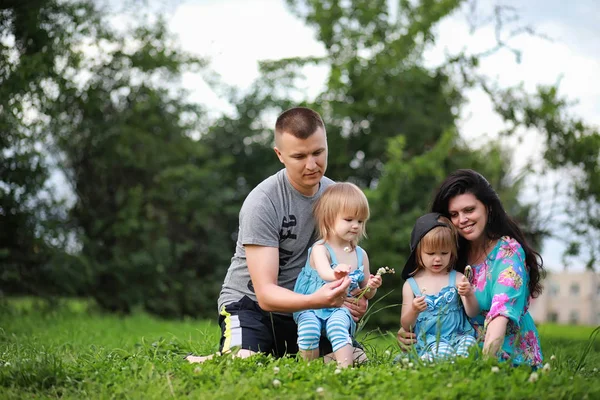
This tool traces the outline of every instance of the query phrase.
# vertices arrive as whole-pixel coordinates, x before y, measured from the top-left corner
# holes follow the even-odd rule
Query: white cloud
[[[208,56],[211,61],[211,67],[220,74],[225,82],[246,89],[258,75],[258,60],[276,60],[281,58],[325,55],[324,47],[314,39],[314,32],[286,9],[283,1],[263,0],[252,1],[215,1],[183,4],[177,8],[170,22],[171,29],[177,34],[184,49],[203,56]]]

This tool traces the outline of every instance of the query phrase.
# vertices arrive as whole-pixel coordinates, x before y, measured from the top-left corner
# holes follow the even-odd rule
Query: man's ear
[[[284,162],[282,154],[278,148],[276,147],[273,148],[273,149],[281,163],[284,164]]]

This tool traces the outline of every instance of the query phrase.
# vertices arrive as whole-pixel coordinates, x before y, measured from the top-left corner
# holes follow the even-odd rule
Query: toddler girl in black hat
[[[467,316],[472,317],[478,314],[479,307],[470,282],[463,274],[452,269],[457,258],[457,232],[452,223],[446,218],[437,213],[429,213],[419,218],[416,222],[411,235],[411,253],[401,275],[406,281],[403,287],[403,304],[401,312],[401,324],[405,331],[414,331],[417,337],[416,351],[423,360],[432,361],[457,356],[467,356],[469,347],[476,344],[474,330],[468,321]]]

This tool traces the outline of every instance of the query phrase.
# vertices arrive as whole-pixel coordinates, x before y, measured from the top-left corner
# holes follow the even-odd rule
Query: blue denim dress
[[[436,345],[439,336],[439,342],[446,344],[454,348],[458,347],[464,340],[464,336],[469,336],[474,337],[475,331],[469,322],[464,310],[460,297],[455,286],[456,275],[456,271],[452,270],[449,275],[449,285],[441,289],[439,293],[434,295],[426,295],[425,300],[427,305],[427,309],[419,314],[415,324],[414,331],[417,336],[416,350],[421,357]],[[422,294],[414,278],[410,277],[407,281],[410,285],[415,296],[421,296]]]
[[[316,270],[310,266],[310,257],[312,250],[312,246],[308,251],[308,255],[306,263],[304,267],[301,271],[298,277],[294,288],[294,292],[302,294],[312,294],[326,283],[318,274]],[[348,291],[349,296],[350,292],[359,287],[359,284],[364,280],[363,251],[358,245],[355,250],[357,255],[357,268],[348,275],[351,281]],[[296,322],[299,314],[306,312],[313,312],[321,319],[326,320],[336,308],[322,308],[324,309],[308,310],[293,313],[293,317]],[[331,262],[331,269],[335,268],[338,264],[338,262],[334,252],[328,244],[321,241],[315,244],[324,244],[329,253]],[[344,310],[350,315],[349,309],[342,307],[340,308]]]

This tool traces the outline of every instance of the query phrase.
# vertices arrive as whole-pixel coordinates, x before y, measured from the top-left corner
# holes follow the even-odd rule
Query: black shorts
[[[260,308],[258,304],[245,295],[240,301],[224,306],[220,313],[219,322],[221,329],[220,352],[227,352],[234,349],[244,349],[273,355],[278,358],[287,355],[294,355],[298,352],[297,337],[297,326],[292,317],[264,311]],[[332,352],[331,344],[323,334],[319,347],[321,356]],[[357,342],[353,340],[353,345],[360,348]]]

